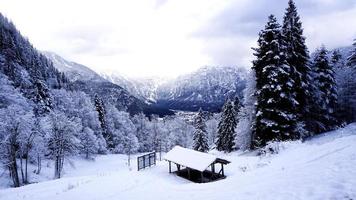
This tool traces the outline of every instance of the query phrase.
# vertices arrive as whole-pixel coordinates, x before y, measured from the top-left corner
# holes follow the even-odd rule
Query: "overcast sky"
[[[124,75],[140,77],[147,76],[161,76],[172,77],[192,71],[202,66],[209,65],[225,66],[232,65],[251,67],[250,62],[253,58],[251,49],[256,43],[258,32],[264,27],[268,14],[275,14],[281,22],[288,0],[234,0],[230,1],[216,0],[73,0],[0,0],[0,12],[12,20],[20,31],[40,50],[53,51],[67,59],[83,64],[97,71],[117,71]],[[311,51],[322,44],[329,48],[351,45],[353,38],[356,38],[356,0],[295,0],[303,23],[308,46]]]

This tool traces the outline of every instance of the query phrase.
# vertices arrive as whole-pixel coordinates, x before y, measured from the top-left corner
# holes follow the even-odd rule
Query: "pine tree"
[[[109,132],[107,125],[106,118],[106,112],[104,104],[101,98],[97,95],[95,95],[94,100],[95,107],[98,114],[99,119],[102,132],[102,136],[103,136],[107,144],[107,146],[109,149],[113,149],[114,148],[113,144],[113,140],[112,136]]]
[[[206,127],[204,120],[203,113],[202,109],[200,108],[196,116],[195,115],[195,120],[194,124],[195,128],[193,139],[193,149],[199,151],[203,152],[207,152],[209,149],[207,134]]]
[[[339,66],[336,67],[342,67],[341,66],[342,56],[339,50],[334,50],[332,53],[331,58],[330,62],[331,60],[331,62],[334,66],[335,68],[337,64],[338,65],[341,65]]]
[[[356,39],[354,39],[353,48],[352,52],[351,50],[351,54],[347,59],[347,64],[348,66],[356,68]]]
[[[235,137],[236,137],[235,133],[235,129],[237,124],[236,119],[234,107],[229,99],[225,104],[223,108],[221,119],[221,120],[218,126],[218,133],[216,142],[216,146],[217,150],[226,152],[230,152],[234,150],[235,146]]]
[[[285,55],[285,51],[281,33],[280,26],[274,16],[270,15],[265,29],[260,32],[258,42],[258,48],[253,49],[256,51],[254,55],[257,57],[253,62],[253,69],[256,75],[256,96],[257,100],[256,113],[256,120],[253,135],[253,148],[264,146],[268,142],[274,140],[283,140],[300,138],[296,131],[297,121],[296,116],[293,111],[296,105],[295,94],[293,91],[294,83],[290,76],[291,70],[286,61]]]
[[[239,97],[237,95],[234,99],[233,104],[233,108],[236,118],[236,120],[238,120],[237,117],[239,112],[240,112],[242,105]]]
[[[297,114],[298,119],[301,123],[302,128],[306,127],[310,110],[310,103],[312,96],[310,87],[311,73],[311,69],[309,65],[309,53],[307,47],[305,43],[305,38],[303,35],[303,30],[301,21],[297,11],[297,9],[293,0],[289,0],[285,15],[283,21],[282,32],[284,43],[286,47],[286,56],[288,65],[291,67],[291,77],[294,82],[294,88],[296,95],[296,107],[292,109],[293,114]]]
[[[319,122],[324,125],[324,130],[321,131],[326,131],[332,129],[337,123],[335,116],[335,111],[337,103],[337,99],[336,84],[334,76],[334,71],[332,67],[329,63],[328,57],[328,53],[325,47],[321,47],[317,52],[313,62],[313,68],[315,72],[315,76],[314,81],[316,84],[318,95],[318,108],[319,108],[317,112],[319,117]]]
[[[34,113],[36,117],[41,116],[42,116],[49,113],[51,110],[53,106],[52,105],[52,100],[50,95],[49,90],[47,86],[42,80],[38,79],[37,78],[34,85],[35,87],[33,96],[34,96],[33,100],[36,105],[34,109]]]

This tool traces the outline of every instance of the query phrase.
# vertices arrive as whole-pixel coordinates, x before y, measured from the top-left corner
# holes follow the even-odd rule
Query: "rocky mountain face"
[[[130,79],[114,73],[110,74],[102,74],[103,77],[112,82],[125,88],[138,98],[142,99],[149,103],[158,107],[176,110],[191,111],[196,111],[201,107],[203,110],[215,112],[219,111],[227,98],[237,96],[242,96],[242,91],[245,87],[245,80],[246,70],[242,68],[232,67],[204,67],[192,73],[180,76],[175,79],[170,81],[159,79]]]
[[[214,112],[219,112],[226,99],[236,96],[242,97],[242,92],[245,87],[245,79],[246,71],[244,68],[232,67],[203,67],[192,73],[180,76],[173,80],[169,80],[158,78],[142,78],[138,79],[128,78],[116,73],[101,73],[100,75],[84,65],[68,61],[54,53],[49,52],[45,52],[46,57],[50,59],[53,63],[55,68],[64,73],[70,79],[72,88],[77,90],[81,90],[92,95],[99,94],[104,98],[115,104],[120,109],[126,109],[132,113],[143,111],[147,113],[166,114],[171,112],[167,110],[197,111],[200,107],[204,110]]]
[[[197,111],[200,107],[204,110],[214,112],[219,112],[227,98],[232,98],[236,96],[242,97],[242,91],[245,87],[245,78],[246,72],[244,68],[228,67],[203,67],[193,73],[181,76],[174,80],[161,85],[158,90],[156,104],[172,109],[191,111]]]
[[[83,65],[74,62],[68,61],[56,54],[51,52],[45,52],[44,55],[53,62],[53,66],[59,71],[65,74],[68,78],[70,82],[69,87],[74,90],[79,90],[84,92],[88,94],[93,97],[97,94],[104,100],[114,105],[120,110],[126,110],[132,114],[143,112],[148,115],[152,114],[163,115],[169,115],[174,113],[166,109],[159,108],[155,105],[150,105],[141,99],[138,98],[133,95],[124,88],[117,84],[111,82],[105,79],[95,72],[89,68]]]
[[[138,98],[150,104],[155,103],[157,99],[157,93],[158,89],[162,83],[166,82],[168,80],[161,78],[157,77],[137,78],[136,79],[123,76],[123,75],[113,72],[112,73],[108,72],[109,73],[100,73],[101,76],[107,80],[123,87],[133,95]]]

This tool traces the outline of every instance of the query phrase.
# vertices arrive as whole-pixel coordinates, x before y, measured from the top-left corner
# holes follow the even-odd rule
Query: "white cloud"
[[[39,49],[53,51],[69,59],[86,65],[98,71],[118,71],[129,76],[174,76],[191,71],[203,65],[241,65],[248,66],[252,57],[250,48],[256,43],[258,31],[264,26],[267,15],[271,13],[282,16],[288,1],[272,0],[251,1],[245,0],[224,1],[218,0],[115,0],[59,0],[55,1],[41,0],[0,0],[1,12],[14,21],[22,33]],[[342,1],[332,0],[296,0],[303,21],[308,44],[313,48],[323,43],[332,47],[351,44],[351,40],[355,35],[355,1],[349,0]]]

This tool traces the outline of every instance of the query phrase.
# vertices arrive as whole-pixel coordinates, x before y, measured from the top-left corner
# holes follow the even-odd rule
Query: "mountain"
[[[93,98],[96,94],[100,96],[103,100],[115,105],[119,110],[126,110],[132,114],[136,114],[140,112],[143,112],[148,115],[152,114],[163,115],[170,115],[174,113],[165,108],[163,109],[156,105],[150,105],[145,102],[141,99],[137,98],[124,88],[105,79],[95,72],[89,68],[83,65],[74,62],[68,61],[60,56],[52,52],[44,52],[44,55],[53,62],[53,66],[59,71],[65,74],[68,78],[70,82],[69,87],[74,90],[79,90],[84,92],[88,94]]]
[[[158,77],[154,77],[136,78],[136,79],[123,76],[123,75],[113,72],[109,73],[100,73],[101,76],[107,80],[123,87],[132,94],[136,97],[148,103],[155,103],[157,98],[157,91],[160,85],[166,81],[168,81],[166,79]]]
[[[80,80],[81,81],[88,81],[103,82],[106,80],[100,76],[95,72],[89,68],[83,65],[74,62],[68,61],[60,56],[53,52],[43,51],[45,52],[42,52],[48,59],[52,61],[53,65],[61,72],[63,72],[70,81],[73,82]]]
[[[227,98],[232,98],[236,96],[242,97],[242,92],[245,87],[245,80],[246,70],[242,68],[232,67],[203,67],[192,73],[185,75],[183,75],[170,82],[163,84],[158,88],[156,104],[171,109],[191,111],[197,111],[200,107],[204,110],[214,112],[219,112]]]
[[[242,97],[242,91],[245,86],[245,80],[246,70],[242,68],[232,67],[203,67],[192,73],[180,76],[172,80],[166,80],[150,78],[144,79],[130,79],[115,73],[107,74],[102,74],[103,77],[110,81],[123,87],[139,98],[143,99],[152,105],[170,109],[186,111],[196,111],[201,107],[203,110],[215,112],[219,112],[227,97],[231,97],[238,96]]]

